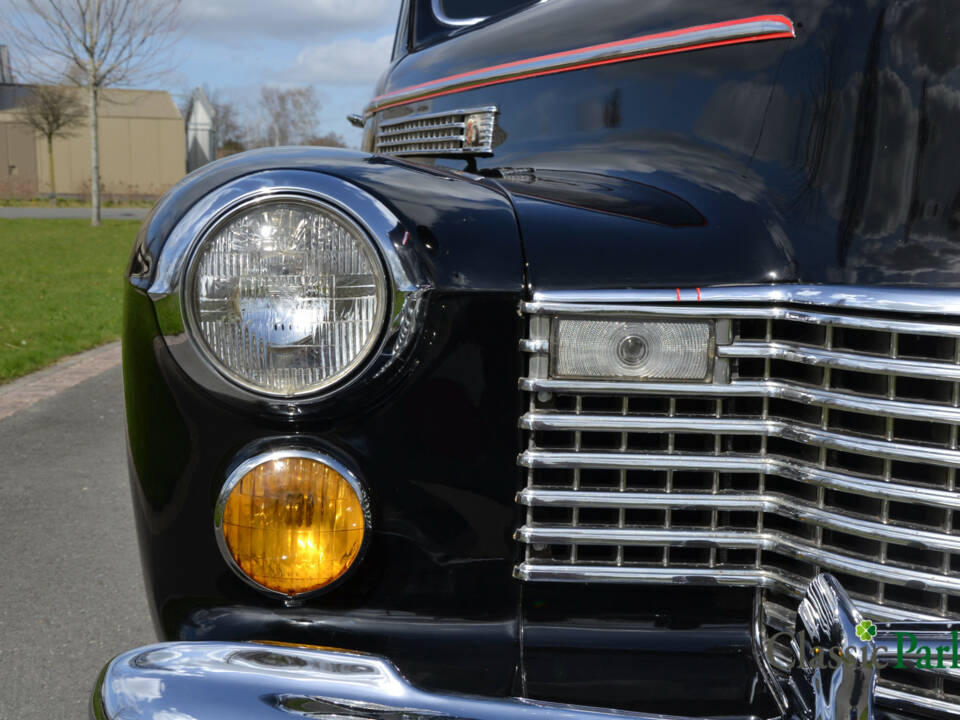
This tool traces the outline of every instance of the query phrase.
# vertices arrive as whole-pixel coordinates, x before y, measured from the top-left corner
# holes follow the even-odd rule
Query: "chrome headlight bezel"
[[[332,390],[366,363],[379,346],[391,304],[390,282],[382,256],[367,232],[347,214],[336,207],[311,196],[292,192],[277,192],[243,202],[233,207],[210,225],[193,245],[184,268],[184,276],[180,288],[180,300],[186,332],[199,351],[215,369],[229,381],[254,393],[277,398],[292,399],[310,396]],[[206,245],[235,220],[253,211],[281,204],[298,204],[335,217],[337,222],[349,228],[361,241],[376,283],[377,307],[370,334],[360,353],[342,369],[324,380],[292,393],[275,391],[246,379],[227,365],[209,345],[201,329],[194,296],[198,264]]]
[[[424,295],[429,289],[412,245],[404,242],[410,234],[392,211],[365,190],[345,180],[313,170],[267,170],[237,178],[214,189],[193,204],[171,230],[157,259],[152,281],[147,293],[153,302],[165,345],[178,366],[204,390],[225,401],[288,415],[298,415],[310,410],[311,405],[341,393],[362,379],[380,375],[404,353],[420,325]],[[308,393],[289,396],[270,394],[234,381],[219,370],[188,328],[190,323],[184,291],[191,262],[204,239],[242,208],[291,196],[300,201],[314,203],[349,219],[370,243],[378,258],[385,282],[385,302],[379,332],[364,360],[356,364],[335,382]]]

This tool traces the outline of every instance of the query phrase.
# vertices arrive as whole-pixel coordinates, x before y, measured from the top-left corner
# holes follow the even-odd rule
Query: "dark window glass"
[[[445,17],[452,20],[462,20],[483,17],[488,17],[519,8],[531,2],[529,0],[438,0],[440,10]]]
[[[414,0],[415,7],[411,48],[415,50],[444,40],[459,33],[468,32],[476,25],[470,21],[490,19],[494,22],[519,10],[536,4],[536,0]]]

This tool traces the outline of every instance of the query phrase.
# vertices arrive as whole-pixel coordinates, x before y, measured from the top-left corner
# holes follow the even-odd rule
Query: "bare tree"
[[[134,79],[156,74],[155,64],[164,54],[178,23],[180,0],[15,0],[11,27],[20,54],[30,59],[33,74],[48,81],[62,76],[66,64],[68,77],[87,90],[88,111],[91,139],[91,225],[100,226],[99,103],[101,91],[110,86],[129,83]]]
[[[323,135],[315,136],[311,137],[304,142],[305,145],[344,148],[348,147],[345,139],[339,134],[333,131],[331,131]]]
[[[57,86],[34,86],[18,105],[16,113],[18,119],[45,137],[47,145],[50,179],[50,203],[55,206],[57,199],[53,147],[53,140],[57,137],[69,137],[83,120],[86,113],[86,107],[77,99],[75,90]]]
[[[260,95],[260,106],[265,122],[265,136],[260,140],[263,144],[276,146],[302,143],[313,135],[319,110],[319,103],[312,87],[279,88],[262,85]]]
[[[228,149],[235,153],[243,148],[242,138],[243,134],[239,111],[236,105],[222,96],[220,92],[208,90],[205,86],[204,91],[214,111],[213,124],[218,150]]]

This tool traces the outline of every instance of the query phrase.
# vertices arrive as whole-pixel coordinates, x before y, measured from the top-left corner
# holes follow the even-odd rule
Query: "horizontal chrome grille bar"
[[[720,568],[698,567],[646,567],[599,565],[568,565],[525,561],[519,564],[513,574],[519,579],[529,581],[596,582],[617,582],[647,584],[688,585],[724,585],[734,587],[774,587],[793,591],[799,595],[807,584],[802,580],[784,573],[750,567],[737,568],[729,567]]]
[[[906,545],[917,545],[933,549],[947,549],[960,552],[960,537],[907,526],[890,525],[820,508],[798,499],[776,494],[732,493],[727,494],[581,491],[550,490],[537,488],[526,488],[518,494],[517,501],[522,505],[530,507],[546,507],[667,510],[672,508],[729,511],[767,512],[812,523],[850,534]]]
[[[533,301],[541,303],[582,303],[585,307],[606,303],[624,305],[643,303],[669,304],[680,301],[702,309],[702,315],[709,316],[712,312],[714,303],[740,304],[744,303],[789,304],[824,307],[834,309],[856,309],[877,312],[911,313],[960,316],[960,291],[953,289],[925,289],[886,287],[870,287],[843,285],[817,285],[781,284],[694,288],[594,290],[538,290],[533,293]]]
[[[884,499],[920,503],[951,509],[960,509],[960,494],[912,485],[887,483],[829,471],[813,466],[776,458],[745,455],[643,454],[607,453],[570,453],[540,450],[528,450],[519,455],[519,465],[530,468],[628,469],[647,470],[701,470],[728,473],[761,473],[774,475],[827,488]]]
[[[960,592],[960,579],[942,575],[872,562],[826,550],[783,533],[769,531],[758,533],[736,531],[627,528],[553,527],[533,527],[523,526],[516,533],[517,540],[529,544],[558,544],[689,547],[762,550],[771,551],[829,569],[883,582],[897,581],[927,590],[941,592]]]
[[[933,693],[918,692],[914,689],[907,690],[885,686],[881,680],[875,691],[875,696],[884,707],[891,707],[908,713],[926,715],[932,710],[943,715],[960,718],[960,708],[954,703],[937,698]]]
[[[398,128],[381,129],[377,134],[378,139],[395,137],[401,135],[407,135],[420,132],[429,132],[437,130],[457,129],[463,130],[464,126],[464,122],[449,122],[435,123],[426,125],[408,126],[402,126]]]
[[[719,307],[706,309],[701,305],[688,305],[677,303],[670,305],[646,305],[582,304],[547,302],[525,302],[522,306],[523,311],[530,314],[538,314],[613,317],[628,315],[667,317],[709,317],[719,319],[766,319],[806,323],[804,324],[916,334],[960,337],[960,325],[926,321],[900,321],[892,319],[809,311],[780,306],[768,307]]]
[[[597,565],[576,565],[526,561],[519,564],[513,572],[516,578],[527,581],[591,582],[610,583],[685,585],[720,585],[734,587],[760,587],[774,589],[800,598],[808,582],[789,573],[774,569],[760,569],[752,567],[726,567],[720,568],[675,566],[671,567],[652,567]],[[860,600],[856,600],[856,604],[861,611],[876,622],[912,621],[921,622],[943,622],[943,616],[901,609]]]
[[[400,139],[390,140],[378,142],[378,148],[383,149],[387,149],[400,146],[434,143],[455,142],[462,143],[464,139],[462,134],[458,135],[445,135],[417,136]]]
[[[482,106],[484,107],[467,108],[463,108],[430,113],[421,113],[383,121],[379,125],[380,128],[391,128],[399,125],[412,126],[422,122],[428,122],[442,118],[461,117],[473,114],[492,113],[497,113],[497,106]]]
[[[772,359],[783,360],[823,367],[889,375],[893,375],[942,380],[960,380],[960,365],[954,364],[899,359],[880,356],[874,356],[790,345],[783,343],[763,343],[744,342],[726,346],[717,346],[718,357]]]
[[[778,381],[735,381],[727,385],[704,385],[685,383],[623,382],[543,379],[523,378],[520,382],[520,389],[531,392],[551,392],[567,394],[598,395],[624,394],[629,395],[736,397],[766,397],[873,415],[912,419],[960,423],[960,408],[919,402],[906,402],[845,393]]]
[[[530,430],[600,432],[651,432],[704,433],[722,435],[760,435],[785,439],[833,449],[892,459],[934,463],[960,468],[960,452],[947,449],[876,440],[851,434],[843,434],[796,425],[791,425],[778,420],[718,419],[695,417],[647,417],[612,415],[580,415],[526,413],[521,420],[521,428]]]

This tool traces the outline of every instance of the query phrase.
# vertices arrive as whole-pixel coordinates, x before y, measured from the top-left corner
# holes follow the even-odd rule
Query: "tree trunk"
[[[50,202],[51,206],[56,206],[57,202],[57,196],[55,180],[53,144],[53,139],[52,135],[48,135],[47,138],[48,158],[49,162],[50,184]]]
[[[93,83],[92,77],[89,92],[90,111],[89,116],[91,139],[91,200],[92,204],[91,213],[91,226],[101,226],[101,221],[100,175],[99,166],[99,144],[98,121],[98,101],[99,89]]]

